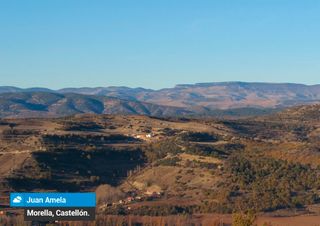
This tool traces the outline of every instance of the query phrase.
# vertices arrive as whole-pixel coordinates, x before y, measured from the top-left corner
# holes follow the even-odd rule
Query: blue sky
[[[123,85],[132,87],[163,88],[185,83],[231,81],[291,82],[310,84],[320,83],[319,75],[320,67],[320,1],[314,0],[143,0],[0,0],[0,85],[11,85],[23,87],[41,86],[50,88]]]

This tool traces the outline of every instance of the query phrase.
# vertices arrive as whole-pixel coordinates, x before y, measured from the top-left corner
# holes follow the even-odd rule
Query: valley
[[[0,125],[1,141],[0,145],[1,185],[0,189],[1,197],[7,197],[0,200],[1,206],[8,207],[8,195],[10,191],[96,191],[98,199],[98,215],[102,218],[109,216],[157,216],[219,214],[230,214],[247,210],[253,211],[259,215],[259,219],[270,219],[277,216],[301,216],[320,217],[320,158],[319,145],[320,127],[319,118],[320,104],[291,108],[275,114],[242,119],[191,118],[166,117],[162,118],[139,115],[105,115],[85,114],[48,119],[38,118],[11,118],[1,119]]]

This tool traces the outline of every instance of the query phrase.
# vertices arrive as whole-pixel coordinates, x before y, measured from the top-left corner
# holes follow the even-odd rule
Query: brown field
[[[293,217],[259,217],[257,222],[259,226],[266,222],[270,222],[272,226],[319,226],[320,224],[320,216],[297,216]]]
[[[232,215],[227,215],[210,214],[206,215],[195,215],[191,217],[189,216],[171,216],[161,217],[139,216],[99,216],[100,219],[95,222],[61,222],[57,225],[82,226],[87,225],[85,226],[101,225],[105,226],[114,225],[124,225],[133,226],[138,225],[167,226],[222,226],[232,226]],[[306,216],[284,217],[273,217],[259,216],[256,221],[256,226],[265,226],[263,225],[272,226],[320,226],[320,216]]]

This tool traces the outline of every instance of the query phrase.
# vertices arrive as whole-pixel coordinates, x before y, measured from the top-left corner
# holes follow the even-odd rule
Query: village
[[[128,191],[126,194],[125,198],[121,199],[116,202],[108,202],[104,203],[99,206],[98,207],[99,211],[106,211],[104,210],[120,207],[124,207],[128,210],[130,210],[132,208],[128,205],[135,203],[137,203],[145,201],[152,201],[159,200],[164,194],[164,192],[160,191],[149,191],[149,190],[143,193],[135,191]]]

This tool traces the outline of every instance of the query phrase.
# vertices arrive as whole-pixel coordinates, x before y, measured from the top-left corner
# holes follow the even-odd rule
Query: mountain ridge
[[[255,115],[255,111],[259,111],[259,114],[265,114],[261,111],[271,109],[275,110],[300,105],[320,103],[320,85],[308,85],[293,83],[270,83],[256,82],[252,83],[244,82],[214,82],[212,83],[180,84],[172,88],[166,88],[157,90],[142,88],[132,88],[124,86],[68,88],[53,90],[39,87],[29,88],[25,89],[11,86],[0,86],[0,98],[4,106],[0,105],[1,111],[0,117],[12,116],[19,115],[18,110],[30,113],[30,107],[36,107],[37,114],[43,107],[50,113],[56,116],[64,116],[68,111],[70,114],[77,113],[91,113],[91,112],[100,114],[104,113],[123,114],[141,114],[153,116],[162,116],[209,115],[213,116],[224,114],[224,111],[231,115],[244,114]],[[16,102],[13,93],[17,96],[24,94],[26,98],[28,94],[42,93],[41,98],[44,103],[46,98],[51,98],[53,94],[63,99],[58,104],[59,107],[53,106],[34,106],[28,102],[22,103]],[[74,99],[76,94],[78,99],[75,103]],[[85,111],[80,110],[84,107]],[[13,108],[14,112],[10,112]],[[96,109],[104,109],[99,111]],[[44,95],[46,92],[48,96]]]
[[[190,114],[190,112],[184,109],[158,105],[135,101],[124,100],[112,97],[95,96],[69,93],[71,94],[50,93],[46,92],[17,92],[15,93],[6,93],[0,94],[0,117],[48,117],[58,117],[84,113],[105,114],[133,114],[157,116],[165,116],[178,114],[181,115]]]
[[[233,81],[225,81],[223,82],[205,82],[178,84],[172,87],[168,87],[157,89],[148,88],[140,87],[118,86],[110,85],[112,86],[96,86],[92,87],[88,86],[78,87],[66,87],[58,89],[53,89],[42,87],[35,86],[35,87],[22,88],[17,86],[3,85],[2,87],[0,84],[0,93],[4,93],[3,89],[15,89],[18,91],[26,91],[34,89],[45,89],[49,91],[49,90],[53,92],[60,92],[64,90],[73,89],[73,90],[82,89],[110,89],[114,88],[131,89],[138,89],[152,91],[159,91],[169,89],[174,89],[174,88],[187,86],[190,87],[194,86],[221,85],[233,85],[237,84],[254,85],[277,85],[275,86],[291,85],[295,86],[295,85],[307,87],[320,87],[320,84],[308,84],[289,82],[284,82],[280,83],[274,82],[255,82]]]

